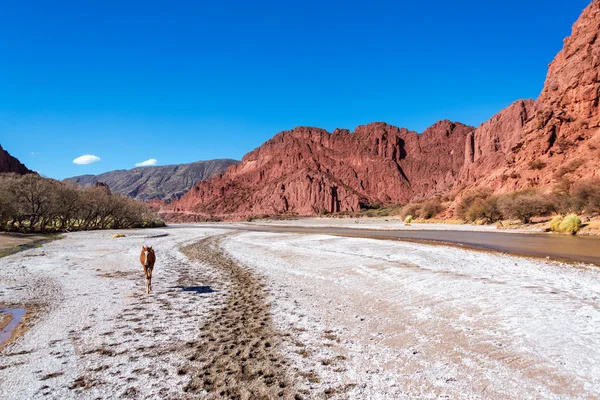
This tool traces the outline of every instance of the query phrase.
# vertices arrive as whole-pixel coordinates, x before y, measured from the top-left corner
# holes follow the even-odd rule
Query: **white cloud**
[[[148,159],[148,160],[138,163],[135,164],[136,167],[140,167],[156,165],[157,161],[156,159]]]
[[[39,152],[31,152],[31,155],[34,156],[39,154]]]
[[[101,160],[100,158],[94,155],[83,155],[79,157],[78,157],[73,160],[73,163],[77,164],[82,165],[90,164]]]

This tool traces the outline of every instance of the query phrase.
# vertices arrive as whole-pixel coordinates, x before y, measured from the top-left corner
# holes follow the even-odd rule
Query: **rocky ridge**
[[[600,39],[600,0],[593,0],[573,26],[572,35],[564,40],[564,46],[550,65],[543,90],[537,100],[518,100],[475,129],[458,123],[440,121],[420,134],[383,123],[376,123],[360,126],[353,132],[339,129],[331,133],[318,128],[300,127],[281,133],[245,156],[240,164],[231,168],[223,175],[198,184],[178,201],[160,208],[163,215],[170,220],[195,220],[215,217],[231,219],[238,219],[265,214],[287,214],[310,215],[358,210],[376,203],[399,203],[450,193],[460,198],[460,194],[471,187],[486,186],[500,193],[534,186],[548,192],[576,181],[600,178]]]
[[[2,148],[0,144],[0,173],[7,172],[11,172],[19,174],[23,174],[34,173],[34,172],[30,170],[16,158],[10,155],[10,153]]]
[[[155,199],[168,201],[179,198],[196,183],[222,173],[230,166],[235,164],[239,161],[228,159],[215,159],[217,160],[199,161],[195,163],[160,166],[141,167],[128,170],[119,170],[107,172],[99,175],[83,175],[65,179],[64,181],[74,183],[84,187],[104,183],[110,188],[111,192],[144,201]]]

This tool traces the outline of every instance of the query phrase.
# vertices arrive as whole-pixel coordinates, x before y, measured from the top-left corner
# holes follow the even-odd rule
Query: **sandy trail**
[[[194,362],[198,361],[200,365],[190,366],[192,379],[185,389],[188,393],[204,390],[212,397],[241,398],[288,398],[299,397],[291,386],[290,379],[286,376],[288,363],[275,349],[280,336],[273,329],[270,309],[267,304],[262,282],[250,271],[239,265],[226,256],[219,247],[219,237],[205,239],[197,244],[184,247],[183,252],[191,258],[210,264],[224,273],[230,281],[228,295],[225,303],[200,329],[199,343],[195,346],[196,352],[189,360]]]
[[[125,231],[127,238],[111,239],[112,232],[75,233],[45,246],[0,259],[0,307],[24,307],[36,313],[27,320],[26,333],[0,350],[0,399],[63,398],[300,398],[596,398],[600,396],[600,269],[422,244],[326,236],[227,231],[188,226],[161,230]],[[151,244],[158,251],[151,295],[145,295],[143,274],[138,259],[141,244]]]

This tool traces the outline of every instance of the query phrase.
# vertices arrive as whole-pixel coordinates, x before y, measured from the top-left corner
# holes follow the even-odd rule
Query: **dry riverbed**
[[[597,267],[576,266],[449,247],[392,241],[283,233],[245,232],[186,226],[152,230],[124,231],[126,238],[110,238],[116,232],[87,232],[68,234],[64,239],[0,259],[0,308],[23,308],[27,311],[17,336],[0,348],[0,399],[65,398],[340,398],[597,398],[600,394],[600,273]],[[152,295],[145,294],[143,274],[137,258],[142,244],[153,245],[157,252]]]

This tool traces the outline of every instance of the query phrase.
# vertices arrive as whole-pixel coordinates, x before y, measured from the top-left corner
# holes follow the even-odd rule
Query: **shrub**
[[[526,190],[507,194],[499,197],[498,202],[498,208],[503,217],[519,219],[524,223],[529,223],[532,217],[539,216],[546,216],[556,211],[556,207],[552,199],[552,197],[540,194],[534,191]]]
[[[588,181],[580,182],[574,185],[571,195],[572,204],[572,208],[580,212],[586,212],[587,214],[596,215],[600,214],[600,180],[590,180]]]
[[[543,169],[546,165],[546,163],[545,163],[539,159],[537,159],[529,162],[529,165],[530,169],[535,170],[539,170]]]
[[[491,196],[492,190],[488,188],[478,188],[467,191],[463,194],[462,198],[457,207],[457,213],[460,218],[469,221],[471,220],[467,217],[467,213],[473,204],[478,200],[484,200]]]
[[[419,203],[409,203],[403,207],[400,213],[401,218],[405,218],[409,216],[418,216],[420,212],[420,207],[421,207]]]
[[[580,166],[584,164],[584,160],[579,159],[571,161],[569,164],[558,169],[556,173],[555,172],[555,177],[559,178],[568,173],[571,173],[577,170]]]
[[[550,231],[557,232],[561,231],[559,229],[559,227],[563,220],[563,217],[560,215],[556,215],[558,216],[553,217],[549,225],[549,227]]]
[[[488,223],[492,223],[500,220],[502,216],[498,208],[498,199],[495,195],[486,199],[478,198],[473,201],[465,213],[464,217],[468,222],[481,221]]]
[[[582,223],[581,219],[577,215],[573,213],[566,216],[562,221],[559,226],[559,231],[562,232],[572,234],[576,234],[581,227]]]
[[[404,220],[405,223],[409,224],[413,221],[413,217],[412,215],[408,215]]]
[[[441,212],[442,208],[441,203],[439,199],[432,199],[426,201],[422,203],[419,211],[419,218],[425,219],[429,219]]]
[[[403,219],[409,216],[420,219],[429,219],[442,211],[442,207],[440,199],[435,198],[435,199],[426,200],[426,201],[410,203],[406,205],[400,210],[400,215]]]

